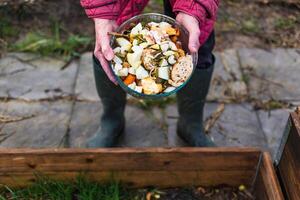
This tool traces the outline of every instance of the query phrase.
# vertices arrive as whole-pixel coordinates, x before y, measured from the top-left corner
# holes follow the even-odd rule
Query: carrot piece
[[[125,79],[124,81],[123,81],[125,85],[129,85],[135,81],[136,77],[135,75],[129,74]]]
[[[173,36],[170,37],[170,38],[172,42],[176,43],[178,39],[179,38],[175,35]]]
[[[129,68],[130,66],[131,65],[127,62],[123,62],[123,67]]]

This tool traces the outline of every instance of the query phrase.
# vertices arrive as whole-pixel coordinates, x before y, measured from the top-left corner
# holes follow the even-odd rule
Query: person
[[[214,25],[220,0],[164,0],[164,10],[165,14],[176,19],[181,24],[189,31],[189,42],[188,47],[191,52],[198,52],[198,62],[195,70],[190,80],[177,94],[177,99],[179,118],[177,125],[177,134],[191,146],[204,147],[216,146],[211,139],[205,135],[203,128],[203,110],[213,71],[215,59],[212,53],[215,44]],[[94,73],[97,91],[103,105],[103,113],[101,117],[101,125],[93,137],[89,138],[86,146],[90,148],[103,147],[110,147],[114,146],[119,136],[123,133],[125,125],[125,120],[124,113],[126,102],[126,93],[118,86],[116,81],[108,64],[108,61],[112,60],[114,56],[113,50],[110,46],[110,39],[107,33],[115,30],[121,23],[130,18],[141,13],[149,0],[81,0],[81,4],[85,11],[88,17],[94,19],[95,29],[95,35],[96,39],[94,53],[93,57]]]

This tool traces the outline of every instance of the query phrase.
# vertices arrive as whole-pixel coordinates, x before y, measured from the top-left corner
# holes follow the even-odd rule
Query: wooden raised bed
[[[278,157],[277,166],[278,172],[278,176],[279,176],[283,186],[283,189],[288,199],[293,200],[300,200],[300,106],[295,112],[291,113],[282,142]]]
[[[269,153],[264,153],[254,148],[147,148],[141,149],[129,148],[117,149],[42,149],[38,150],[26,149],[4,149],[0,150],[0,184],[7,185],[11,187],[24,187],[34,182],[36,178],[35,173],[41,173],[54,179],[72,179],[76,177],[81,173],[85,173],[88,178],[102,182],[110,181],[116,179],[133,187],[137,187],[154,186],[162,188],[170,187],[201,186],[213,186],[221,184],[228,184],[232,186],[238,186],[242,184],[255,189],[257,195],[257,199],[266,199],[279,200],[283,199],[281,191],[275,173]]]

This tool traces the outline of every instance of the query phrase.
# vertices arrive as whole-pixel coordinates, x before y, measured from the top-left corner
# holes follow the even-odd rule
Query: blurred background
[[[37,52],[45,54],[54,54],[66,57],[75,56],[79,53],[92,48],[94,35],[93,24],[85,15],[83,10],[80,5],[79,0],[0,0],[0,38],[1,52],[8,51],[18,51]],[[228,48],[253,47],[267,48],[276,47],[291,47],[295,48],[300,46],[300,5],[299,0],[222,0],[218,16],[218,20],[216,26],[217,44],[216,49],[220,50]],[[144,12],[163,12],[163,0],[150,0],[150,1]]]

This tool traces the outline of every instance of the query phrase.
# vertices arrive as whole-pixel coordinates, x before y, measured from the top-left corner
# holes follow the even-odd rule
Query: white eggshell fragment
[[[133,45],[132,50],[136,53],[142,54],[142,52],[144,48],[141,46],[134,46]]]
[[[169,67],[159,67],[158,70],[158,77],[162,79],[167,80],[169,79]]]
[[[119,63],[115,63],[114,67],[113,68],[113,69],[115,72],[116,73],[120,70],[122,69],[122,65]]]
[[[128,45],[132,46],[131,45],[131,43],[126,39],[122,37],[120,37],[116,39],[117,42],[120,47]]]
[[[162,67],[169,65],[168,64],[167,60],[166,59],[162,59],[159,64],[161,68]]]
[[[175,54],[175,52],[170,50],[165,52],[164,51],[163,55],[167,56],[167,57]]]
[[[133,27],[130,33],[130,34],[135,35],[139,34],[140,32],[140,30],[141,32],[143,28],[141,23],[138,23],[134,28]]]
[[[117,47],[113,49],[114,53],[120,53],[121,51],[121,47]]]
[[[149,73],[148,72],[144,67],[140,66],[136,69],[136,78],[140,80],[141,79],[143,79],[149,76]]]
[[[141,43],[138,45],[144,48],[148,47],[150,45],[146,42],[142,42],[144,43]]]
[[[142,86],[136,86],[134,90],[139,93],[142,93],[142,88],[143,90]]]
[[[159,23],[153,22],[148,23],[149,26],[159,26]]]
[[[170,42],[169,41],[169,46],[171,50],[176,51],[178,50],[175,44],[176,43]]]
[[[130,84],[129,83],[128,87],[133,90],[135,90],[136,86],[136,83],[134,82]]]
[[[136,39],[134,39],[132,43],[133,46],[137,46],[138,44],[138,40]]]
[[[136,73],[136,68],[135,67],[131,67],[127,70],[130,70],[127,72],[133,75],[137,74]]]
[[[168,63],[172,65],[176,63],[176,61],[174,55],[172,55],[168,57]]]
[[[119,70],[118,70],[116,74],[119,76],[127,76],[128,74],[128,68],[123,68]]]
[[[129,64],[133,67],[137,67],[136,68],[140,66],[142,62],[141,61],[141,54],[139,53],[128,53],[127,56],[127,60]]]
[[[115,55],[113,59],[114,62],[117,63],[121,64],[123,62],[122,59]]]
[[[149,30],[145,29],[144,28],[141,32],[140,30],[140,34],[144,36],[149,34]]]
[[[161,47],[162,52],[166,52],[169,48],[169,44],[165,42],[160,44],[160,49]]]
[[[160,22],[159,25],[160,28],[164,30],[168,28],[171,28],[172,26],[172,25],[166,22]]]
[[[164,93],[168,93],[176,89],[175,87],[169,86],[171,87],[167,87],[164,91]]]

